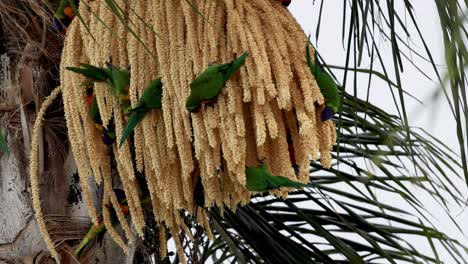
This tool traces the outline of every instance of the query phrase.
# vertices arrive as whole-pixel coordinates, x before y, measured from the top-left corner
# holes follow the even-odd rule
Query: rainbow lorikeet
[[[186,101],[186,107],[189,112],[197,112],[202,104],[214,101],[224,88],[227,82],[232,76],[244,63],[249,54],[247,51],[243,55],[229,63],[225,64],[213,64],[206,68],[190,85],[191,91],[189,96]]]
[[[101,117],[99,113],[99,110],[96,98],[94,96],[92,87],[87,88],[87,104],[90,110],[89,111],[90,115],[93,120],[95,124],[96,128],[102,132],[102,138],[103,142],[107,145],[112,145],[115,141],[116,137],[116,133],[114,128],[113,126],[113,122],[110,122],[110,124],[107,129],[103,127]]]
[[[99,218],[99,224],[91,226],[87,233],[80,242],[75,248],[74,252],[76,256],[79,256],[90,242],[92,242],[95,238],[98,242],[101,241],[107,229],[104,223],[103,224],[103,219],[102,214]],[[120,189],[113,189],[114,193],[115,193],[120,205],[120,209],[124,216],[128,215],[130,211],[128,206],[128,202],[125,195],[124,191]],[[142,206],[151,206],[151,197],[146,195],[141,201]],[[119,225],[118,217],[114,211],[111,215],[111,222],[113,226]],[[110,209],[115,209],[109,204],[104,205]]]
[[[329,73],[325,71],[320,63],[317,58],[317,53],[315,53],[315,63],[312,63],[309,45],[307,45],[306,52],[306,56],[308,65],[310,69],[316,80],[322,94],[325,98],[325,103],[326,107],[322,111],[321,116],[321,120],[324,121],[331,119],[339,110],[340,106],[340,97],[337,84]]]
[[[146,115],[150,111],[154,109],[161,109],[162,105],[162,83],[161,79],[157,79],[152,81],[144,91],[140,99],[135,108],[131,109],[129,112],[130,116],[121,138],[120,145],[121,146],[132,132],[136,126]]]
[[[53,23],[56,30],[61,33],[64,34],[66,33],[66,29],[70,24],[76,15],[75,10],[75,9],[77,5],[77,1],[73,0],[61,0],[54,14]],[[73,5],[72,3],[71,1],[73,1]]]
[[[127,69],[123,69],[109,63],[107,63],[107,68],[102,68],[87,64],[80,64],[81,68],[71,67],[66,67],[66,69],[83,75],[87,78],[87,83],[100,82],[107,82],[111,88],[112,92],[119,100],[121,106],[125,114],[129,114],[131,107],[129,96],[130,73]]]
[[[286,177],[282,176],[275,176],[271,174],[265,164],[262,164],[256,167],[248,167],[246,170],[246,176],[247,180],[246,185],[247,190],[255,192],[265,192],[271,190],[278,189],[282,187],[300,188],[305,186],[305,184],[299,182],[293,181]]]
[[[92,225],[86,234],[81,241],[75,248],[74,252],[76,256],[79,256],[85,247],[95,238],[99,243],[102,242],[106,230],[106,226],[103,222],[103,217],[104,216],[100,215],[98,221],[99,221],[98,225]],[[113,189],[114,192],[120,205],[120,209],[124,215],[129,215],[129,210],[128,203],[126,199],[125,192],[120,189]],[[111,217],[111,221],[113,225],[118,224],[118,219],[114,211]],[[110,209],[115,209],[109,204],[104,205]]]

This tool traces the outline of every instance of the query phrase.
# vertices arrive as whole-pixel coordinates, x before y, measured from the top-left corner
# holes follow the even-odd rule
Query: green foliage
[[[66,69],[83,75],[88,79],[84,84],[86,86],[95,82],[107,82],[112,91],[115,96],[119,99],[120,105],[125,113],[128,114],[131,108],[128,91],[129,91],[130,77],[130,72],[126,69],[122,69],[107,62],[107,68],[102,68],[95,66],[87,64],[80,64],[81,68],[71,67],[66,67]]]

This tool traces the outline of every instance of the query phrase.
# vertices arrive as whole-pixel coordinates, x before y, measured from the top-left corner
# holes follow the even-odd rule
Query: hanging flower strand
[[[129,214],[137,232],[142,237],[145,224],[142,207],[151,205],[157,222],[169,228],[180,251],[181,242],[176,234],[185,228],[179,210],[183,209],[197,215],[198,222],[210,233],[210,228],[204,210],[212,206],[234,209],[239,205],[248,203],[251,196],[259,192],[269,192],[282,197],[295,188],[302,188],[308,182],[310,160],[319,158],[324,167],[331,167],[331,150],[336,138],[334,122],[328,117],[323,119],[324,108],[331,107],[334,112],[339,111],[318,84],[323,73],[308,67],[315,64],[314,50],[307,47],[307,37],[285,7],[289,1],[254,0],[197,1],[191,6],[185,0],[165,1],[115,1],[123,11],[128,13],[126,25],[110,13],[104,1],[82,0],[78,11],[87,27],[75,18],[68,29],[62,57],[61,70],[62,91],[70,143],[77,165],[89,212],[94,224],[101,225],[87,185],[91,179],[102,185],[108,194],[103,203],[118,208],[118,200],[112,193],[111,157],[115,159],[115,166],[125,194],[128,211],[117,213],[125,234],[114,234],[117,243],[126,250],[124,242],[130,234],[124,215]],[[141,184],[146,184],[151,198],[151,203],[142,205]],[[112,229],[108,208],[103,208],[106,217],[105,226]],[[94,14],[99,14],[101,20],[117,34],[112,34]],[[137,181],[137,174],[143,175],[145,182]],[[143,21],[134,15],[135,11],[148,21]],[[194,13],[194,7],[205,16]],[[184,262],[184,252],[178,252]],[[53,245],[48,243],[53,253]],[[138,41],[133,34],[140,36]]]

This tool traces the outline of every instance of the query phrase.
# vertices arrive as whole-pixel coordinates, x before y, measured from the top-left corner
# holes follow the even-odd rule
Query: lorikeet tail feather
[[[107,73],[102,69],[88,64],[81,64],[82,68],[70,67],[66,67],[66,69],[72,71],[76,73],[82,74],[85,76],[94,80],[101,81],[105,81],[108,77]]]
[[[230,64],[227,72],[225,76],[225,81],[229,80],[234,73],[238,71],[240,67],[244,64],[249,54],[250,53],[246,52],[244,54],[235,60]]]
[[[122,136],[121,140],[119,144],[119,147],[121,147],[127,138],[130,136],[134,129],[137,125],[144,117],[146,113],[147,112],[133,111],[130,116],[129,120],[123,133]]]
[[[305,184],[299,182],[293,181],[286,177],[282,176],[276,176],[275,179],[275,184],[279,187],[277,188],[283,187],[287,187],[300,188],[305,186]]]

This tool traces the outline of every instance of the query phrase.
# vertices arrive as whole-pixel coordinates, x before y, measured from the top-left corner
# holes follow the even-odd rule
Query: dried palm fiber
[[[332,121],[320,122],[320,113],[325,101],[305,61],[306,36],[289,12],[276,1],[266,0],[241,0],[195,1],[193,6],[205,15],[200,15],[184,0],[158,1],[116,1],[123,13],[124,23],[111,14],[105,1],[81,1],[80,11],[93,37],[78,20],[73,21],[67,35],[62,60],[61,78],[66,115],[72,149],[77,162],[84,186],[90,177],[110,191],[111,187],[108,150],[100,140],[99,131],[94,127],[86,106],[86,92],[81,83],[85,80],[79,75],[63,69],[68,66],[78,66],[81,62],[103,67],[109,61],[121,67],[130,66],[130,103],[135,106],[144,89],[152,79],[161,77],[163,84],[162,109],[151,111],[135,129],[133,140],[127,140],[122,147],[113,146],[118,171],[128,202],[132,222],[141,237],[145,226],[136,176],[136,171],[142,172],[145,176],[157,222],[166,224],[176,241],[176,246],[181,247],[177,234],[184,226],[178,210],[184,209],[191,213],[198,212],[196,219],[210,232],[206,215],[194,202],[195,179],[199,176],[203,186],[205,206],[215,205],[235,209],[237,205],[247,203],[252,195],[245,188],[245,167],[258,165],[260,159],[266,162],[274,175],[281,175],[304,182],[308,180],[310,158],[320,158],[323,166],[329,167],[331,162],[330,150],[335,141],[335,129]],[[185,102],[190,92],[190,82],[211,63],[226,63],[246,51],[251,55],[238,73],[232,77],[212,108],[202,108],[199,113],[190,114],[185,108]],[[104,126],[114,121],[118,143],[121,138],[126,118],[117,100],[105,83],[96,83],[94,89]],[[89,194],[85,194],[91,218],[97,224],[97,214]],[[296,164],[291,162],[288,144],[292,144]],[[141,39],[136,39],[125,27],[130,27]],[[271,193],[283,196],[287,195],[287,189]],[[96,13],[112,31],[108,30],[98,19]],[[111,194],[105,201],[116,203]],[[294,174],[293,165],[298,165],[299,173]],[[124,228],[125,237],[129,240],[129,231]]]

